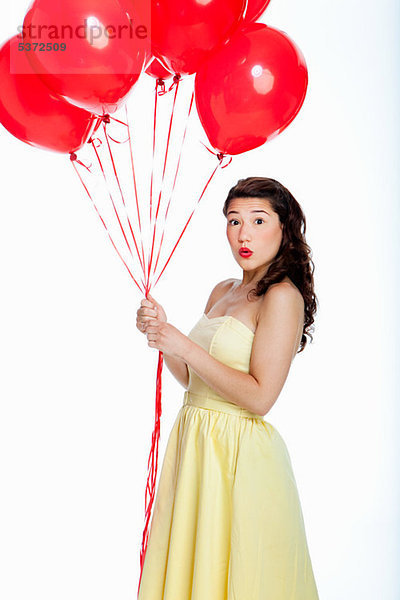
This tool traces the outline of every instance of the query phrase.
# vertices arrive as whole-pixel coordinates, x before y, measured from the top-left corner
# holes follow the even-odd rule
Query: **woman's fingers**
[[[142,323],[147,319],[153,317],[153,318],[157,316],[157,309],[153,304],[153,303],[146,299],[142,299],[140,307],[137,311],[137,320]]]
[[[149,319],[146,324],[147,332],[154,333],[156,333],[158,330],[159,321],[156,319]]]
[[[150,319],[152,320],[149,320],[146,327],[146,331],[147,341],[150,342],[156,342],[158,338],[159,334],[159,326],[161,322],[155,319]]]
[[[141,300],[141,305],[139,309],[138,310],[138,314],[140,310],[140,314],[145,315],[151,315],[155,316],[158,312],[156,303],[154,302],[149,301],[149,300],[145,298]]]
[[[147,335],[149,331],[148,327],[152,325],[157,325],[161,322],[166,321],[166,316],[163,310],[158,308],[158,304],[149,294],[148,296],[152,299],[144,298],[141,301],[140,306],[137,311],[136,325],[139,330]],[[158,330],[154,329],[150,330],[153,334]]]
[[[153,307],[154,303],[148,299],[144,298],[141,301],[141,306],[144,306]]]
[[[137,312],[139,318],[153,318],[157,316],[157,310],[152,308],[139,308]]]
[[[153,297],[148,294],[148,298],[143,298],[141,301],[141,306],[145,306],[155,308],[157,308],[158,304],[158,303]]]
[[[161,321],[167,322],[167,316],[165,311],[161,304],[159,304],[149,293],[147,298],[142,299],[141,304],[141,308],[144,311],[147,309],[156,311],[153,313],[149,313],[143,312],[142,314],[147,314],[151,316],[155,317]]]
[[[147,334],[149,326],[153,326],[153,332],[155,331],[154,326],[159,323],[156,317],[155,311],[152,309],[146,309],[147,313],[150,312],[154,314],[141,314],[141,308],[137,312],[137,316],[136,325],[139,330]]]

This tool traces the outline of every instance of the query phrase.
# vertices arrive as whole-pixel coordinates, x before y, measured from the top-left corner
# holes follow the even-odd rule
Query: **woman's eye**
[[[228,221],[228,223],[233,224],[234,222],[238,223],[238,220],[236,219],[232,219]],[[261,218],[258,218],[254,220],[256,221],[260,221],[262,224],[264,221],[265,220]]]

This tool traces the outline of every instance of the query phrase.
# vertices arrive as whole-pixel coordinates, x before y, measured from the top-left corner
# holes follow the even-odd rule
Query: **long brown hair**
[[[243,198],[247,197],[260,198],[266,198],[270,203],[273,210],[277,213],[282,224],[282,241],[277,254],[263,276],[249,293],[258,296],[264,295],[270,286],[283,280],[285,276],[289,277],[302,294],[305,303],[303,332],[298,353],[303,350],[307,342],[306,334],[313,340],[312,332],[314,331],[314,314],[316,313],[318,301],[314,291],[314,280],[313,275],[315,266],[312,260],[312,252],[305,239],[306,227],[306,221],[305,216],[300,206],[288,189],[276,180],[271,178],[255,177],[249,177],[245,179],[240,179],[236,185],[231,188],[223,206],[223,213],[226,218],[230,201],[234,198]]]

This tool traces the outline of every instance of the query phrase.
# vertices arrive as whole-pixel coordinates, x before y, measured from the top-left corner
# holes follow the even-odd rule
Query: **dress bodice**
[[[203,348],[212,356],[219,361],[237,370],[248,373],[253,342],[255,334],[242,322],[233,316],[227,315],[219,317],[209,318],[204,313],[187,336]],[[196,397],[208,400],[208,405],[231,407],[231,412],[241,414],[245,416],[258,416],[230,402],[219,395],[210,387],[188,366],[189,376],[189,382],[185,398],[185,404],[190,403],[190,397]]]

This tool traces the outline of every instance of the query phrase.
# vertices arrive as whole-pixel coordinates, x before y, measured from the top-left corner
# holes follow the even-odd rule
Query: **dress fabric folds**
[[[156,494],[138,600],[319,600],[308,548],[300,500],[286,444],[277,430],[261,416],[248,411],[216,394],[194,371],[189,368],[189,385],[168,439]],[[208,318],[204,313],[188,336],[218,360],[238,370],[248,373],[254,334],[244,323],[232,316]]]

